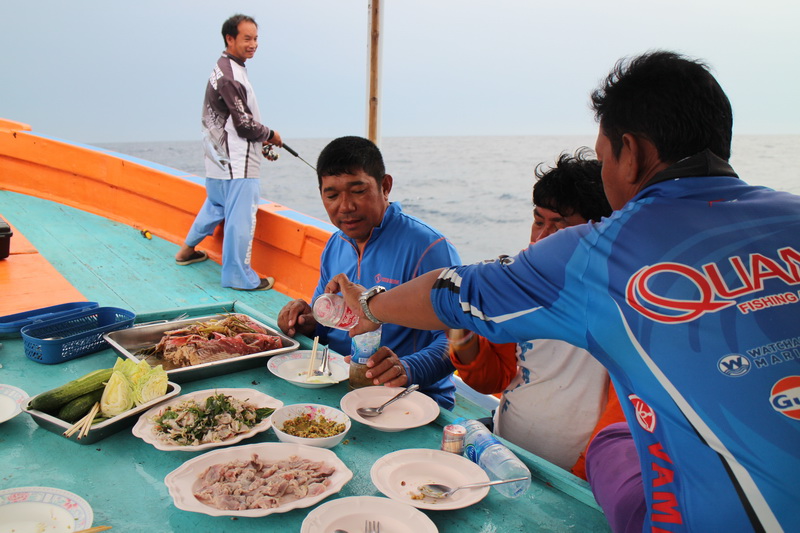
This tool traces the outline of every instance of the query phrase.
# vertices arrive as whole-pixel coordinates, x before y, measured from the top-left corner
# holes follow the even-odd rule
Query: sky
[[[595,134],[596,128],[588,98],[618,59],[656,49],[669,49],[706,62],[726,91],[734,108],[734,134],[800,134],[800,30],[800,3],[796,0],[762,0],[755,2],[720,0],[582,0],[382,0],[381,136],[386,137],[439,136],[558,135]],[[247,66],[265,124],[279,131],[284,139],[366,135],[368,0],[134,0],[101,0],[45,1],[3,0],[0,8],[2,54],[0,58],[0,117],[30,124],[36,132],[86,143],[198,140],[199,116],[206,80],[224,45],[219,29],[226,17],[238,12],[253,16],[259,24],[259,50]]]

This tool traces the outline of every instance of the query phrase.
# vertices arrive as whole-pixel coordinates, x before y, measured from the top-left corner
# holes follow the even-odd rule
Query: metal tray
[[[262,327],[271,335],[279,336],[284,347],[275,349],[187,367],[167,370],[169,380],[178,383],[183,383],[252,368],[265,364],[266,359],[274,355],[293,351],[299,349],[299,342],[277,330],[266,325],[246,313],[237,312],[236,314],[244,314]],[[122,356],[137,362],[140,360],[134,353],[154,345],[160,341],[165,332],[203,321],[224,318],[227,314],[217,314],[207,316],[140,325],[129,328],[107,333],[104,337],[114,350]]]
[[[159,404],[175,396],[181,391],[181,387],[175,383],[169,381],[166,394],[149,402],[133,408],[123,413],[92,426],[91,430],[79,441],[77,432],[66,438],[83,445],[92,444],[134,424],[142,413]],[[74,425],[54,416],[28,407],[33,398],[29,398],[25,403],[23,410],[30,415],[39,426],[47,430],[61,435]]]

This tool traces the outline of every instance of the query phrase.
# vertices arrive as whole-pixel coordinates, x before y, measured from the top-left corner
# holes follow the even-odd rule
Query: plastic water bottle
[[[324,293],[319,295],[312,305],[312,312],[314,317],[318,323],[324,326],[338,329],[347,330],[351,329],[358,323],[358,317],[354,311],[346,305],[343,295],[338,294]]]
[[[352,337],[351,342],[351,363],[367,364],[368,359],[381,347],[382,327],[381,325],[376,330],[368,332]]]
[[[374,385],[372,378],[367,378],[365,373],[369,370],[366,363],[371,356],[380,348],[381,342],[382,326],[373,331],[354,336],[351,340],[351,358],[349,366],[349,387],[352,391],[357,388]]]
[[[517,498],[527,491],[531,482],[531,475],[529,469],[516,456],[510,449],[503,444],[490,432],[486,426],[475,420],[459,418],[453,423],[463,426],[466,430],[464,442],[464,455],[484,469],[491,480],[511,479],[528,476],[526,480],[510,483],[496,485],[493,487],[506,497]]]

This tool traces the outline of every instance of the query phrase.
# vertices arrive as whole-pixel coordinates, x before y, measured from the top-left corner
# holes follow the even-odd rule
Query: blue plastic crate
[[[84,311],[99,307],[98,302],[71,302],[27,311],[0,317],[0,337],[13,336],[19,337],[21,329],[26,326],[35,323],[59,319],[63,320],[70,316],[80,314]]]
[[[65,318],[36,323],[23,327],[21,331],[26,355],[31,360],[45,364],[55,364],[63,362],[110,347],[103,335],[108,332],[131,327],[136,315],[128,310],[112,307],[99,307]]]

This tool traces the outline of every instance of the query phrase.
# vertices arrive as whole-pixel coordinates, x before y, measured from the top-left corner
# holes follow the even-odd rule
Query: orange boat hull
[[[173,171],[89,146],[77,144],[37,134],[26,124],[0,119],[0,188],[57,202],[120,222],[180,245],[205,198],[205,191],[201,178],[177,170]],[[276,277],[276,289],[290,297],[310,300],[318,279],[321,253],[331,233],[328,224],[275,203],[265,201],[259,207],[253,247],[252,264],[256,272]],[[200,246],[216,262],[221,262],[222,227],[213,236],[204,240]]]

